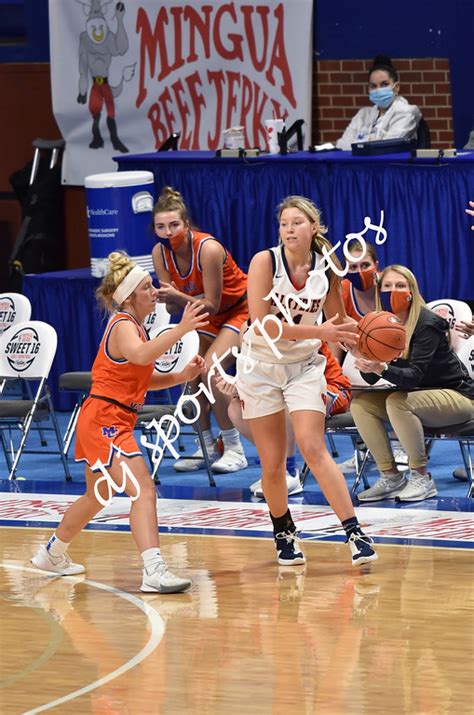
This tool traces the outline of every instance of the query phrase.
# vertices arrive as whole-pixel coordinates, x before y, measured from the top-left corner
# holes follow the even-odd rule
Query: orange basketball
[[[368,359],[383,362],[388,362],[399,356],[400,352],[404,350],[406,341],[406,334],[404,325],[394,314],[384,311],[367,313],[359,323],[358,330],[360,336],[358,349],[364,357]]]

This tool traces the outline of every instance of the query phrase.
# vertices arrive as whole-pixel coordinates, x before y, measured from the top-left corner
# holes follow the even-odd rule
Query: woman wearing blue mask
[[[343,135],[336,143],[336,147],[343,150],[350,150],[353,143],[388,139],[407,138],[416,138],[417,130],[421,116],[421,112],[417,106],[409,104],[407,100],[399,95],[400,87],[398,74],[390,59],[383,55],[379,55],[374,58],[373,64],[369,71],[369,99],[373,106],[360,109],[350,122]]]
[[[404,323],[407,337],[405,350],[401,356],[389,363],[372,361],[359,357],[355,362],[368,384],[374,384],[381,376],[397,387],[395,391],[362,392],[352,400],[351,411],[359,433],[374,457],[381,476],[373,486],[358,494],[358,500],[368,502],[391,498],[401,502],[419,501],[435,496],[437,492],[433,478],[426,468],[428,460],[425,445],[423,426],[435,427],[466,422],[474,417],[474,382],[450,346],[448,336],[448,323],[438,315],[426,308],[415,277],[407,267],[391,264],[381,273],[377,286],[377,309],[391,311]],[[410,479],[397,471],[386,429],[386,423],[390,423],[409,458]]]

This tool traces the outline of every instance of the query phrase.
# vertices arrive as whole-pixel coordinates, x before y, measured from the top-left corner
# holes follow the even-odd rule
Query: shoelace
[[[65,553],[62,554],[58,556],[54,556],[50,554],[49,555],[54,565],[61,566],[68,566],[71,564],[71,560],[67,554]]]
[[[421,474],[417,472],[412,472],[410,475],[409,484],[420,486],[425,485],[429,482],[429,478],[428,474]]]
[[[278,539],[285,539],[288,544],[294,543],[295,549],[298,545],[299,541],[298,535],[298,532],[295,532],[286,531],[275,534],[275,538]]]

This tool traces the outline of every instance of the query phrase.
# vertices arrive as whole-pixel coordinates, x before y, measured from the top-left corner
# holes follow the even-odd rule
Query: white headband
[[[145,278],[150,277],[150,273],[139,266],[134,266],[130,272],[126,275],[113,294],[113,300],[120,306],[133,292],[137,287]]]

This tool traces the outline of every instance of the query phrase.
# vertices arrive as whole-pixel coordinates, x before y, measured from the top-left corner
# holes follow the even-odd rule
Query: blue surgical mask
[[[370,101],[380,108],[384,109],[388,108],[393,101],[395,97],[393,87],[384,87],[369,91],[369,97]]]

